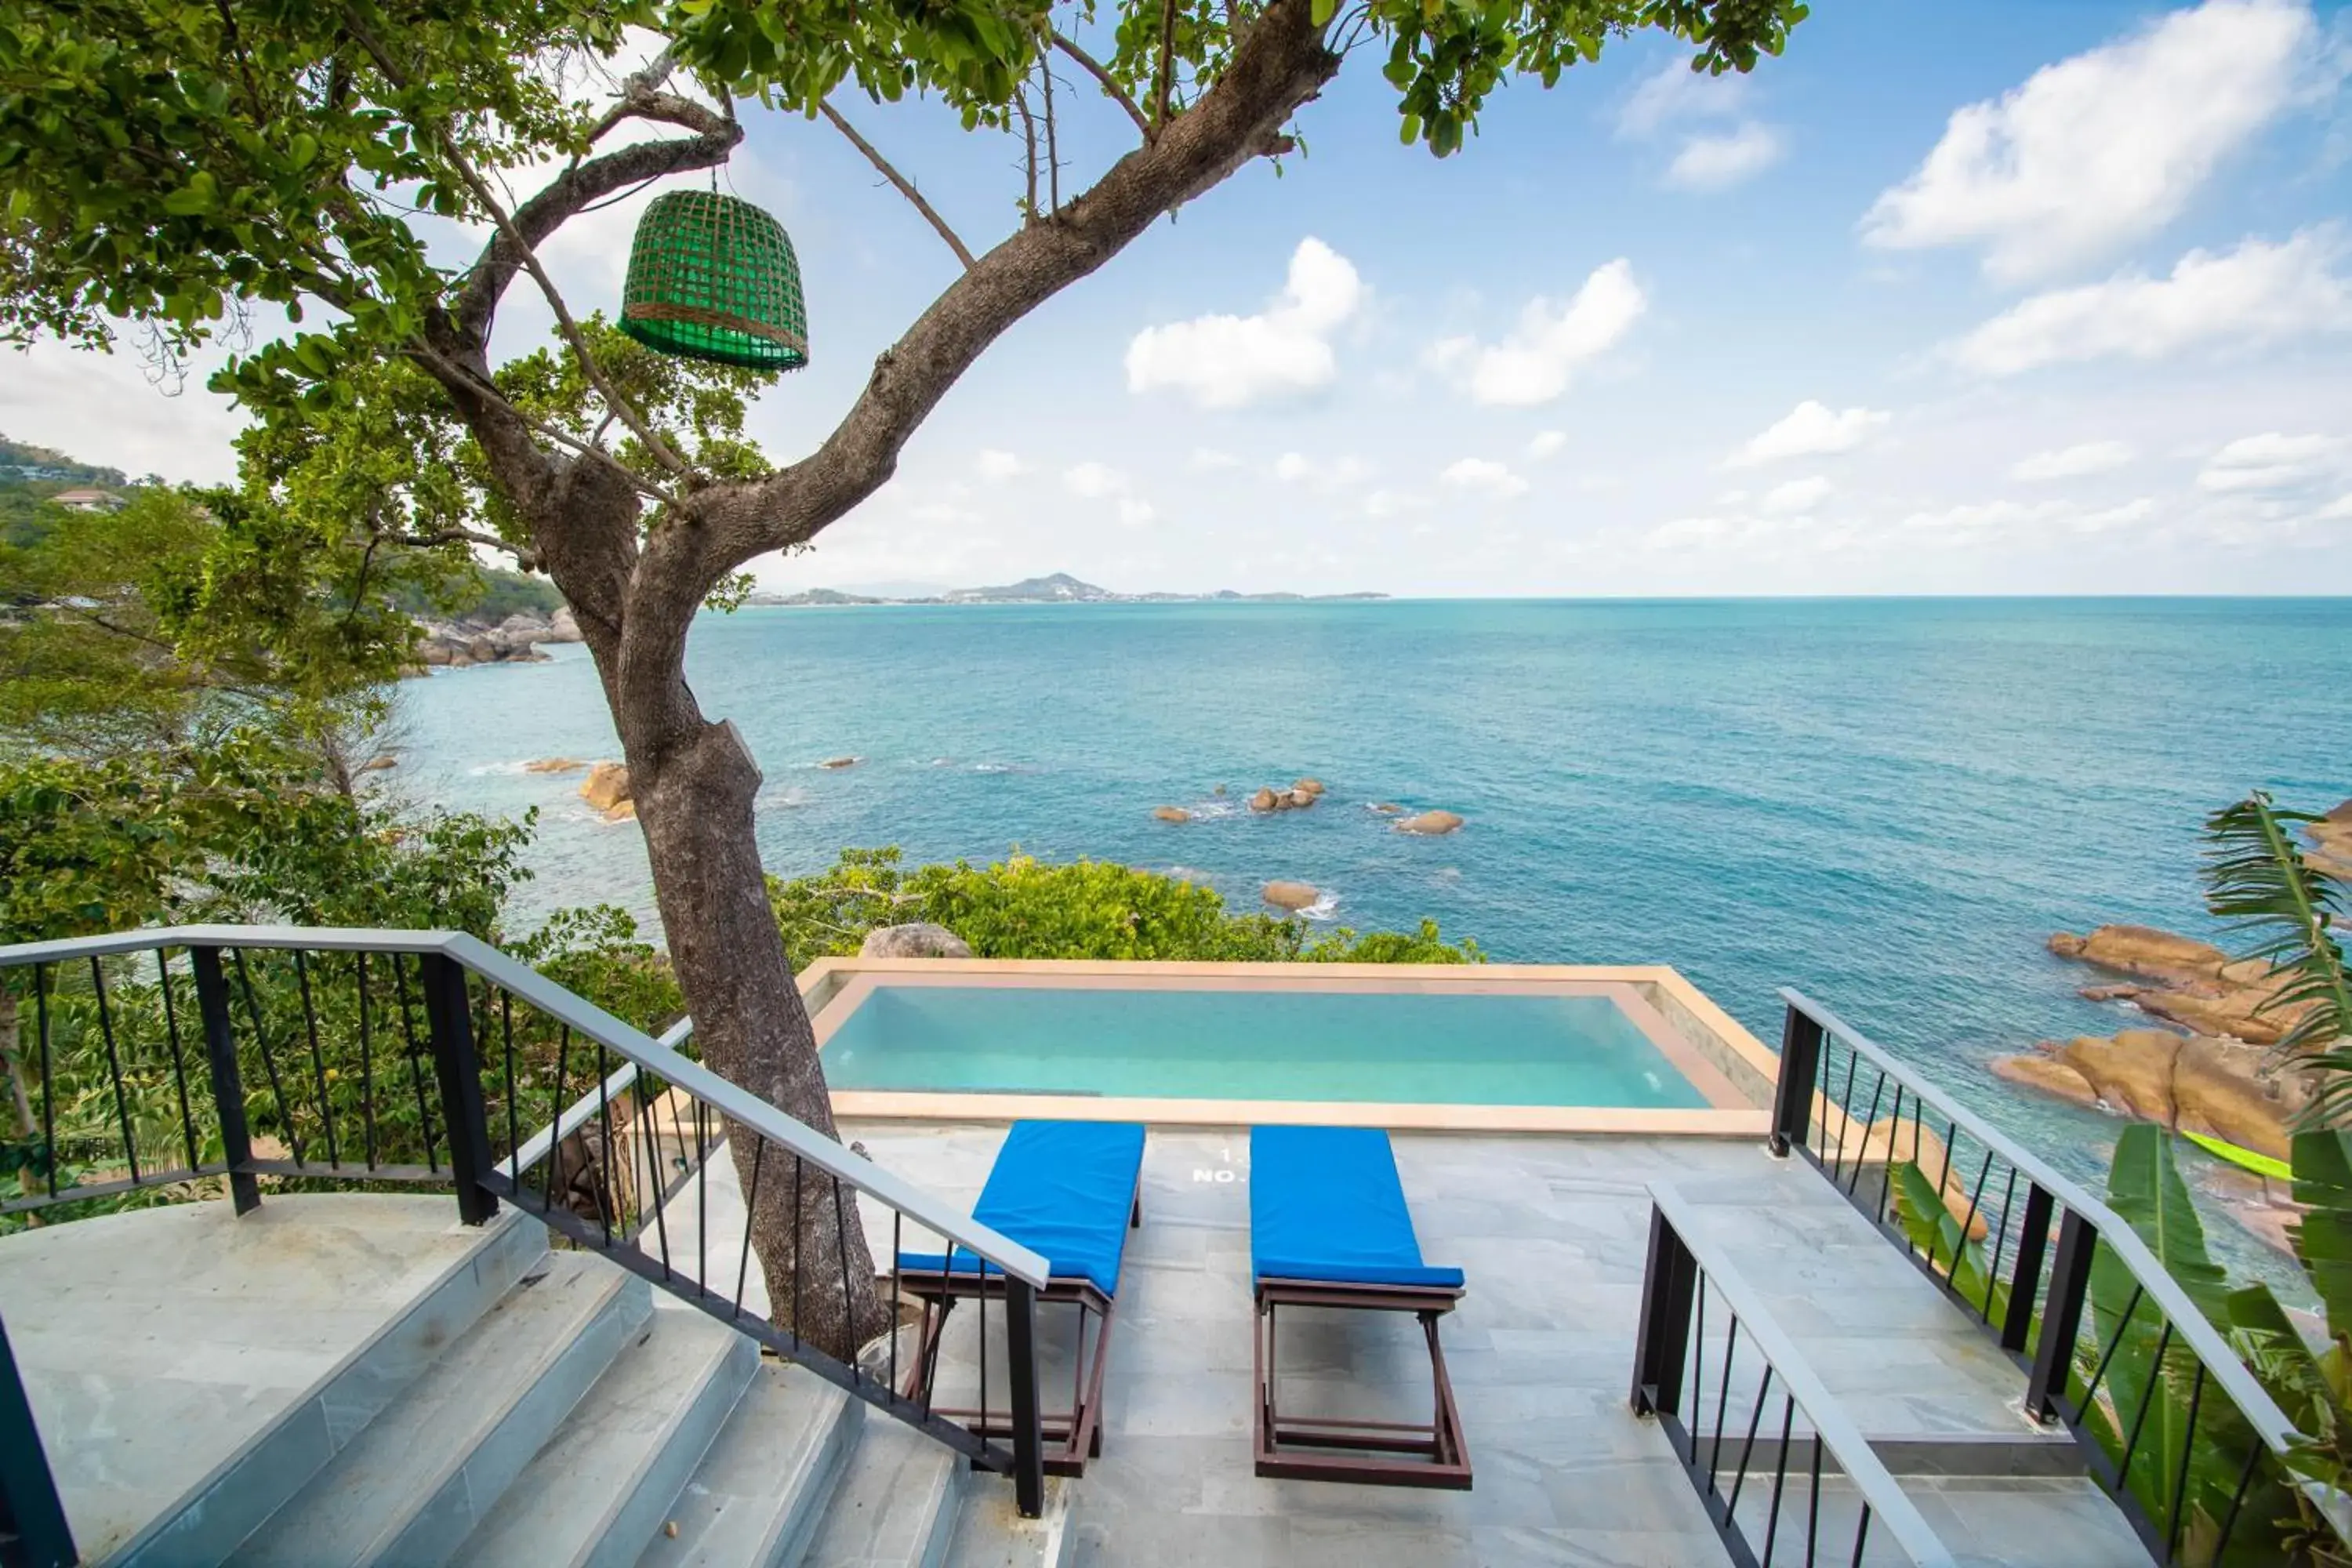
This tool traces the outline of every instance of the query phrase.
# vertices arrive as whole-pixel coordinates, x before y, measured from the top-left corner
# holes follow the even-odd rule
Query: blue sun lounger
[[[1146,1129],[1136,1123],[1023,1121],[1012,1126],[973,1212],[973,1218],[1048,1258],[1049,1279],[1039,1302],[1075,1304],[1078,1310],[1076,1382],[1071,1409],[1042,1415],[1048,1472],[1082,1476],[1087,1459],[1101,1453],[1100,1406],[1127,1235],[1140,1221],[1139,1178]],[[899,1286],[924,1303],[918,1352],[902,1394],[929,1404],[948,1312],[961,1300],[1003,1296],[1002,1273],[960,1247],[948,1255],[901,1253],[896,1260]],[[955,1419],[984,1436],[1011,1435],[1010,1411],[932,1408],[934,1413]],[[1091,1365],[1087,1352],[1089,1320],[1096,1323]]]
[[[1463,1272],[1424,1263],[1386,1131],[1377,1129],[1259,1126],[1251,1131],[1251,1226],[1256,1321],[1255,1347],[1255,1468],[1257,1475],[1468,1489],[1472,1475],[1436,1324],[1464,1295]],[[1281,1416],[1276,1405],[1276,1315],[1285,1305],[1415,1313],[1423,1329],[1432,1366],[1435,1412],[1428,1424]]]

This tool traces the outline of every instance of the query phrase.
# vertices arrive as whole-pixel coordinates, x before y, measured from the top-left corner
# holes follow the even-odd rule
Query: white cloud
[[[2104,440],[2037,452],[2023,458],[2011,467],[2011,477],[2021,481],[2036,482],[2081,478],[2112,471],[2131,462],[2137,455],[2129,444],[2117,440]]]
[[[1736,71],[1717,75],[1691,68],[1687,60],[1677,58],[1643,80],[1620,111],[1616,132],[1622,139],[1651,136],[1677,123],[1693,120],[1730,117],[1740,111],[1748,95],[1750,79]]]
[[[1665,183],[1690,190],[1718,190],[1735,184],[1777,162],[1785,151],[1785,141],[1778,128],[1742,114],[1750,89],[1748,78],[1734,72],[1717,76],[1694,70],[1679,59],[1643,80],[1620,111],[1615,132],[1621,140],[1651,141],[1679,133],[1681,142],[1666,171]],[[1696,123],[1738,121],[1724,129],[1687,129]]]
[[[1813,476],[1784,482],[1766,491],[1759,503],[1761,511],[1777,514],[1810,512],[1827,496],[1833,487],[1826,477]]]
[[[976,467],[979,473],[985,479],[1000,481],[1016,477],[1027,471],[1027,466],[1016,454],[1001,449],[986,448],[977,453]]]
[[[1540,431],[1529,440],[1526,448],[1526,455],[1530,460],[1540,461],[1548,459],[1564,448],[1567,441],[1566,433],[1557,430]]]
[[[2304,0],[2210,0],[2195,8],[2175,12],[2141,32],[2044,68],[2002,98],[1968,105],[1952,113],[1943,137],[1908,180],[1883,194],[1862,222],[1864,239],[1882,247],[1909,248],[1982,242],[1988,273],[2011,281],[2046,276],[2154,233],[2177,216],[2216,168],[2294,100],[2302,61],[2313,51],[2317,28]]]
[[[1779,161],[1785,152],[1785,140],[1776,129],[1759,122],[1747,121],[1723,132],[1695,135],[1686,140],[1668,167],[1665,177],[1669,184],[1687,189],[1707,191],[1723,189],[1753,176]]]
[[[1286,452],[1277,458],[1271,472],[1281,482],[1297,484],[1326,493],[1358,484],[1369,478],[1372,470],[1365,461],[1349,454],[1328,462],[1315,460],[1297,452]]]
[[[2117,356],[2151,361],[2209,344],[2239,349],[2316,332],[2352,330],[2352,289],[2330,267],[2342,247],[2331,233],[2309,228],[2277,245],[2250,238],[2227,254],[2189,251],[2165,279],[2125,273],[2100,283],[2037,294],[1979,326],[1950,347],[1951,356],[1964,367],[1989,375],[2011,375],[2052,363]]]
[[[1514,499],[1527,492],[1528,482],[1502,463],[1476,458],[1465,458],[1448,466],[1439,476],[1442,482],[1498,501]]]
[[[1374,490],[1366,496],[1363,506],[1365,515],[1374,519],[1386,519],[1424,508],[1429,503],[1420,496],[1381,489]]]
[[[2228,442],[2210,458],[2196,479],[2199,489],[2210,492],[2274,491],[2306,487],[2337,470],[2352,441],[2320,434],[2289,436],[2273,431]]]
[[[1157,515],[1156,509],[1149,502],[1139,498],[1128,496],[1119,498],[1117,507],[1117,515],[1120,525],[1132,528],[1144,526],[1153,521]]]
[[[1125,359],[1129,388],[1138,394],[1166,388],[1180,392],[1205,409],[1234,409],[1265,400],[1309,393],[1328,385],[1338,374],[1330,336],[1361,310],[1369,292],[1352,264],[1318,238],[1303,238],[1291,258],[1286,289],[1265,311],[1251,316],[1215,314],[1145,329],[1131,341]]]
[[[1859,406],[1837,411],[1816,400],[1805,400],[1777,423],[1747,442],[1726,464],[1732,468],[1752,466],[1796,457],[1843,453],[1861,445],[1891,419],[1889,413]]]
[[[1235,468],[1241,466],[1241,458],[1232,454],[1219,449],[1202,447],[1194,448],[1189,460],[1191,468],[1205,471]]]
[[[1475,403],[1491,405],[1526,406],[1550,402],[1566,392],[1576,372],[1621,341],[1646,309],[1647,300],[1626,259],[1621,258],[1595,269],[1570,300],[1558,304],[1540,297],[1526,305],[1517,329],[1500,343],[1486,346],[1464,336],[1433,344],[1427,358],[1433,366],[1452,373]]]
[[[1125,473],[1100,462],[1089,460],[1067,468],[1063,475],[1065,487],[1073,494],[1088,499],[1103,499],[1126,492],[1130,488],[1130,480]]]

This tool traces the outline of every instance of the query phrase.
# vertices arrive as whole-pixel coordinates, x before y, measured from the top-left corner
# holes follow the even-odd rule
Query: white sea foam
[[[1327,890],[1321,892],[1314,902],[1297,911],[1301,918],[1311,921],[1327,922],[1334,918],[1338,905],[1337,894]]]

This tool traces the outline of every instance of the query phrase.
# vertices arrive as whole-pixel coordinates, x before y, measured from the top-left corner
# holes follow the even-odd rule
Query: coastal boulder
[[[822,760],[816,764],[819,768],[829,770],[842,770],[856,765],[862,759],[856,755],[843,755]]]
[[[624,763],[605,761],[594,763],[580,788],[579,794],[593,807],[613,819],[635,816],[635,809],[628,770]]]
[[[2321,873],[2342,880],[2352,881],[2352,800],[2347,800],[2329,811],[2320,820],[2306,826],[2305,831],[2311,846],[2305,852],[2306,863]]]
[[[2053,953],[2123,973],[2169,983],[2219,981],[2223,968],[2232,961],[2219,947],[2152,927],[2119,924],[2100,926],[2083,937],[2062,931],[2052,935],[2048,944]]]
[[[1996,1058],[1989,1064],[1994,1075],[2087,1109],[2096,1109],[2101,1100],[2095,1087],[2074,1068],[2050,1056],[2031,1052]]]
[[[1270,788],[1262,787],[1253,794],[1248,802],[1249,809],[1260,813],[1272,812],[1279,808],[1277,795]]]
[[[946,927],[928,922],[915,922],[873,929],[866,933],[860,946],[860,956],[873,958],[937,958],[969,959],[974,955],[967,943]]]
[[[1192,813],[1184,808],[1171,805],[1163,805],[1155,809],[1153,813],[1154,817],[1160,821],[1173,823],[1182,823],[1192,821]]]
[[[1444,810],[1431,810],[1401,818],[1393,825],[1398,831],[1423,836],[1434,836],[1453,833],[1464,826],[1465,819],[1457,814]]]
[[[1326,786],[1319,781],[1311,777],[1296,780],[1291,787],[1291,793],[1295,795],[1304,795],[1309,797],[1318,797],[1326,793]]]
[[[1320,901],[1322,895],[1319,889],[1309,884],[1289,880],[1273,880],[1265,884],[1261,896],[1267,904],[1292,912],[1301,911]]]
[[[2174,1119],[2172,1083],[2174,1060],[2185,1037],[2160,1029],[2123,1030],[2112,1037],[2081,1037],[2064,1043],[2054,1052],[2058,1060],[2073,1068],[2097,1089],[2100,1100],[2135,1118],[2172,1125]]]

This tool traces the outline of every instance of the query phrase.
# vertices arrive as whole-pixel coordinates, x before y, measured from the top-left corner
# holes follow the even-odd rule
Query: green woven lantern
[[[679,191],[662,195],[647,206],[635,230],[625,289],[620,328],[632,338],[660,353],[735,366],[766,370],[794,370],[807,364],[806,321],[799,268],[790,239],[775,218],[747,202],[714,192]]]

